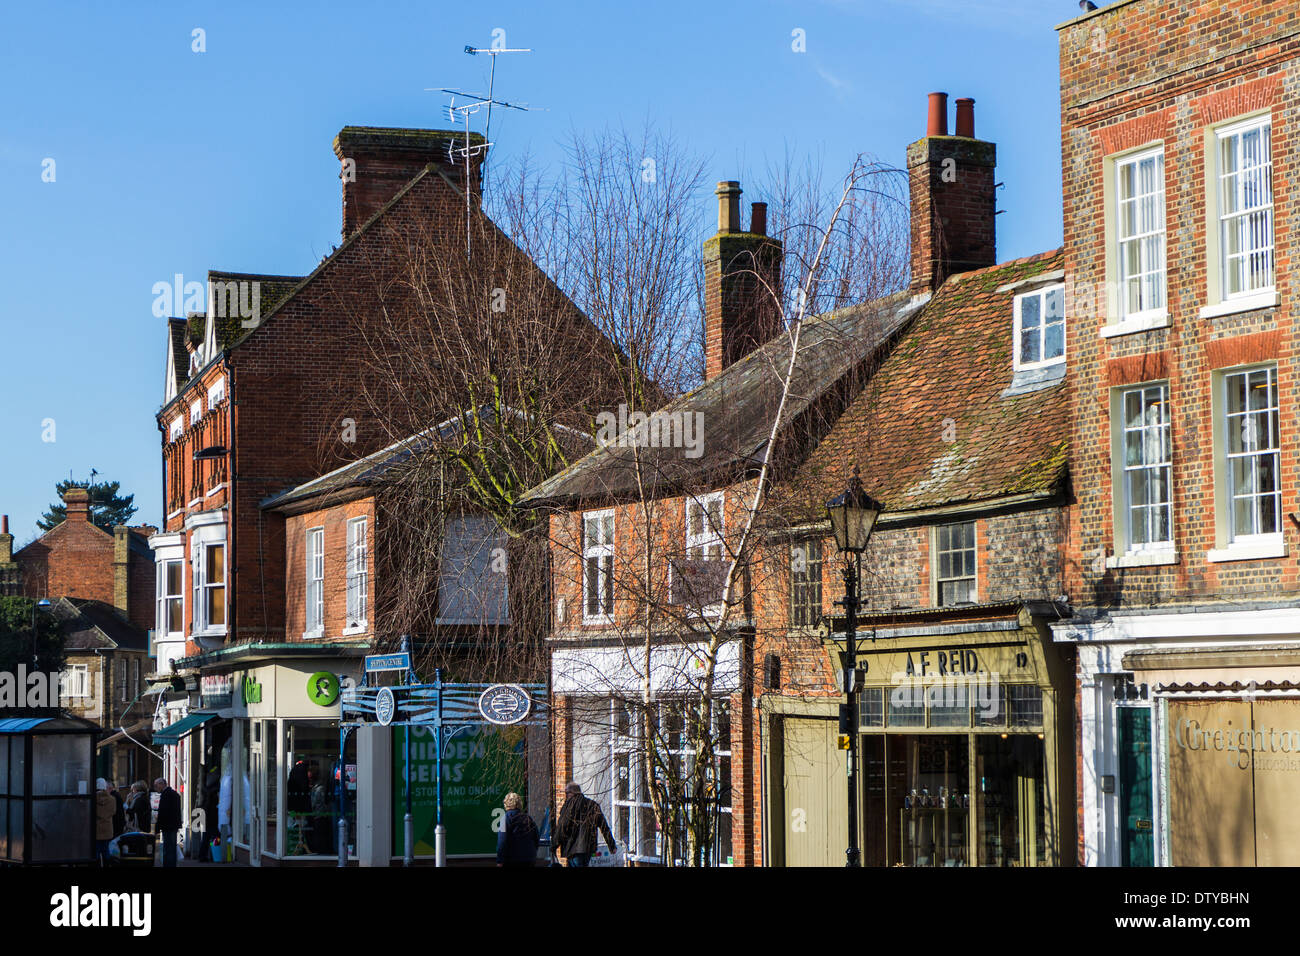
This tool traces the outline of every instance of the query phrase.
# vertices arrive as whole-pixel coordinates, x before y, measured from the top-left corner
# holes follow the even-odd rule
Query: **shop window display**
[[[350,760],[355,767],[355,737],[350,735],[348,741],[348,758],[340,765],[338,724],[332,721],[285,721],[285,747],[286,785],[285,856],[337,855],[337,828],[340,788],[346,781],[347,790],[348,845],[354,845],[356,791],[355,772],[346,772]]]

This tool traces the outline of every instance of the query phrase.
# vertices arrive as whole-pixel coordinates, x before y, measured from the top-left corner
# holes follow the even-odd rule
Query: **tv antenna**
[[[466,44],[463,51],[470,55],[487,54],[492,58],[487,97],[450,88],[439,88],[435,90],[451,96],[450,102],[444,109],[450,121],[455,124],[463,119],[465,139],[463,148],[448,144],[448,157],[454,166],[463,156],[465,167],[464,189],[466,200],[466,246],[467,260],[471,255],[471,231],[472,215],[471,188],[472,158],[486,153],[490,146],[490,125],[493,105],[521,111],[530,111],[529,105],[494,99],[496,56],[503,53],[522,53],[533,52],[528,48],[476,48]],[[471,144],[470,115],[482,110],[486,112],[482,144]],[[480,169],[481,191],[486,187],[486,155]],[[469,101],[458,105],[456,101],[457,96]],[[425,91],[435,91],[433,87]]]

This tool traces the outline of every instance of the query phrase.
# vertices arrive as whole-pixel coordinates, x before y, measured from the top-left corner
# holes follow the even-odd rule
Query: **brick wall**
[[[285,625],[286,640],[302,640],[306,629],[306,534],[309,529],[322,528],[324,543],[324,570],[323,587],[324,635],[316,640],[368,640],[373,633],[373,617],[375,581],[373,553],[376,536],[374,498],[364,499],[323,508],[285,519]],[[350,519],[367,518],[367,629],[362,633],[343,635],[346,625],[348,526]]]
[[[1063,28],[1060,35],[1065,249],[1070,319],[1067,350],[1073,380],[1071,474],[1077,499],[1068,552],[1069,593],[1076,604],[1141,604],[1294,596],[1300,588],[1294,556],[1300,541],[1295,524],[1283,518],[1282,529],[1291,557],[1211,563],[1205,553],[1224,544],[1216,526],[1211,401],[1212,371],[1244,362],[1276,361],[1279,380],[1282,514],[1296,513],[1298,383],[1295,375],[1290,226],[1294,217],[1294,187],[1300,168],[1300,21],[1294,5],[1263,1],[1198,3],[1191,8],[1147,0],[1109,5]],[[1281,305],[1216,317],[1200,316],[1209,303],[1207,216],[1207,134],[1211,126],[1258,109],[1271,109],[1276,283]],[[1110,386],[1159,379],[1169,382],[1171,406],[1176,564],[1154,567],[1106,568],[1104,558],[1118,547],[1112,516],[1109,403]],[[1104,186],[1108,154],[1157,142],[1164,146],[1168,327],[1106,338],[1098,334],[1108,320]]]

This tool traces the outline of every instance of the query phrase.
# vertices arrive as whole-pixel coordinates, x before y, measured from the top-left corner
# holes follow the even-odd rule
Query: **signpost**
[[[341,695],[340,754],[345,753],[346,735],[356,726],[371,725],[404,727],[406,813],[404,824],[404,865],[413,863],[414,845],[411,778],[411,731],[422,728],[433,732],[436,763],[436,807],[435,852],[437,866],[444,866],[446,851],[443,818],[443,759],[446,746],[456,734],[491,726],[542,726],[546,724],[545,684],[443,684],[441,669],[437,670],[434,684],[419,684],[411,667],[406,637],[400,654],[367,656],[361,686],[343,690]],[[395,686],[367,687],[370,673],[405,670],[404,683]],[[346,866],[346,834],[345,809],[340,801],[340,839],[339,866]]]

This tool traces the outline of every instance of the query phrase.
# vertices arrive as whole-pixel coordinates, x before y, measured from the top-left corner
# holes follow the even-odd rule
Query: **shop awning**
[[[96,747],[102,748],[123,739],[127,740],[140,746],[144,746],[137,738],[142,736],[148,738],[151,721],[138,721],[128,728],[122,727],[118,728],[108,736],[101,739]]]
[[[166,746],[174,745],[207,722],[218,717],[218,713],[198,711],[190,714],[160,731],[156,731],[153,735],[153,744]]]
[[[172,689],[172,684],[170,680],[159,680],[150,683],[148,687],[144,692],[142,696],[151,696],[170,692]]]

